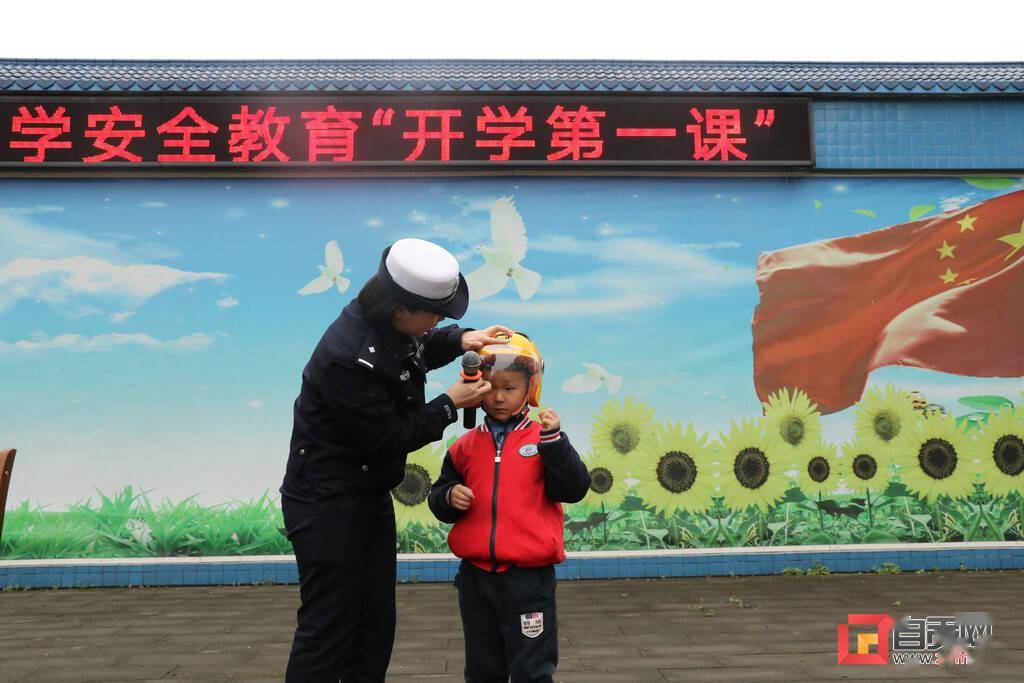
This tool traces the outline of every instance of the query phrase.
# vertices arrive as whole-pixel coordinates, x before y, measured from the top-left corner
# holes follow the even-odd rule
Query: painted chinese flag
[[[762,297],[753,317],[754,380],[757,393],[762,400],[781,387],[803,388],[826,414],[848,407],[861,397],[869,372],[886,365],[904,365],[975,377],[1024,377],[1024,191],[1017,191],[962,209],[869,233],[796,246],[760,255],[756,280]]]

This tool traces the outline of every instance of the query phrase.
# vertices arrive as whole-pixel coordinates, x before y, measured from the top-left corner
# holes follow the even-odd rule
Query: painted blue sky
[[[560,387],[589,361],[624,379],[619,396],[636,396],[654,406],[657,419],[693,421],[704,432],[725,428],[730,419],[761,414],[752,381],[750,320],[759,297],[753,278],[758,253],[796,244],[871,230],[906,221],[912,205],[935,204],[938,211],[974,203],[996,194],[954,178],[675,179],[493,178],[489,179],[295,179],[4,180],[0,191],[0,443],[20,448],[10,502],[68,503],[132,484],[173,499],[195,494],[206,503],[257,496],[280,485],[291,426],[291,409],[303,365],[325,327],[376,268],[383,246],[400,237],[417,236],[437,241],[459,256],[467,273],[483,263],[473,246],[490,242],[489,208],[498,197],[512,196],[525,223],[530,246],[523,264],[544,276],[539,293],[523,302],[511,286],[494,297],[474,302],[464,323],[477,327],[497,321],[529,332],[548,360],[544,402],[562,413],[565,428],[583,452],[588,445],[590,419],[610,397],[607,391],[566,395]],[[872,374],[871,383],[897,382],[953,409],[958,396],[995,392],[1016,399],[1024,380],[979,380],[905,368],[887,368]],[[340,244],[352,289],[302,297],[296,291],[315,277],[329,240]],[[851,435],[852,410],[826,417],[826,436],[839,440]],[[455,366],[432,374],[428,392],[439,393],[457,376]]]

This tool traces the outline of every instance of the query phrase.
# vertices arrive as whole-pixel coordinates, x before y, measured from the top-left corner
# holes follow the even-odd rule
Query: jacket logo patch
[[[544,632],[544,618],[543,611],[539,613],[525,613],[520,615],[521,625],[521,631],[523,635],[529,638],[536,638]]]
[[[399,378],[401,381],[405,381],[409,379],[410,375],[410,374],[409,370],[405,370],[400,374]]]
[[[519,455],[526,457],[530,457],[535,456],[538,452],[538,446],[535,444],[526,444],[519,449]]]

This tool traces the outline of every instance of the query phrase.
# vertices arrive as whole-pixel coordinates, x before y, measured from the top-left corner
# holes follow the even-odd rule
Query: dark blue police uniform
[[[394,639],[395,614],[396,540],[394,511],[390,490],[402,482],[407,454],[441,438],[445,427],[456,420],[456,408],[447,394],[425,402],[425,372],[448,364],[461,354],[462,328],[453,325],[433,330],[418,341],[390,327],[375,327],[367,321],[358,300],[352,301],[326,331],[303,372],[301,390],[294,406],[294,424],[285,478],[281,490],[285,526],[295,551],[299,571],[301,607],[285,681],[295,683],[384,681]]]

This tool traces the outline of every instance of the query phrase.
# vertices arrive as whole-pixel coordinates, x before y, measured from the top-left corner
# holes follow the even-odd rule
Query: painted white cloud
[[[157,294],[180,285],[206,280],[221,281],[226,278],[226,274],[210,272],[191,272],[155,264],[118,265],[100,258],[83,256],[53,259],[22,257],[0,266],[0,312],[21,299],[32,298],[54,304],[67,304],[84,297],[118,300],[140,305]]]
[[[425,223],[428,219],[427,215],[417,210],[413,210],[415,211],[410,212],[409,217],[410,220],[417,223]]]
[[[941,211],[943,212],[955,210],[974,201],[973,197],[977,194],[970,192],[954,196],[944,197],[939,200],[939,206]]]
[[[255,410],[262,410],[264,407],[264,402],[261,400],[250,400],[247,405],[250,409]]]
[[[37,214],[58,213],[65,211],[65,207],[57,205],[36,205],[29,207],[0,207],[0,213],[6,214],[10,216],[21,216]]]
[[[290,206],[291,202],[285,198],[275,198],[270,201],[270,206],[275,209],[284,209]]]
[[[705,296],[731,288],[749,285],[753,278],[753,268],[719,259],[713,252],[742,246],[736,242],[725,241],[709,243],[673,243],[660,239],[631,237],[587,240],[561,235],[547,235],[530,241],[530,249],[580,258],[590,261],[592,270],[574,269],[578,273],[568,276],[549,276],[542,285],[539,295],[528,302],[500,298],[475,302],[474,307],[494,314],[527,317],[561,317],[624,313],[663,306],[682,296]]]
[[[217,300],[217,306],[222,309],[227,309],[232,308],[238,306],[240,302],[233,297],[225,297]]]
[[[136,311],[127,311],[123,312],[118,312],[110,314],[107,319],[111,322],[117,324],[121,324],[123,323],[136,314]]]
[[[167,203],[159,201],[147,201],[139,204],[140,208],[153,209],[163,209],[168,207]]]
[[[195,333],[172,340],[161,340],[144,333],[123,334],[115,332],[96,336],[89,336],[77,334],[66,334],[50,337],[44,333],[37,333],[26,339],[13,342],[0,341],[0,354],[14,352],[35,352],[51,350],[57,350],[81,353],[94,352],[108,352],[117,348],[135,346],[155,350],[196,351],[210,347],[214,342],[214,338],[204,333]]]

